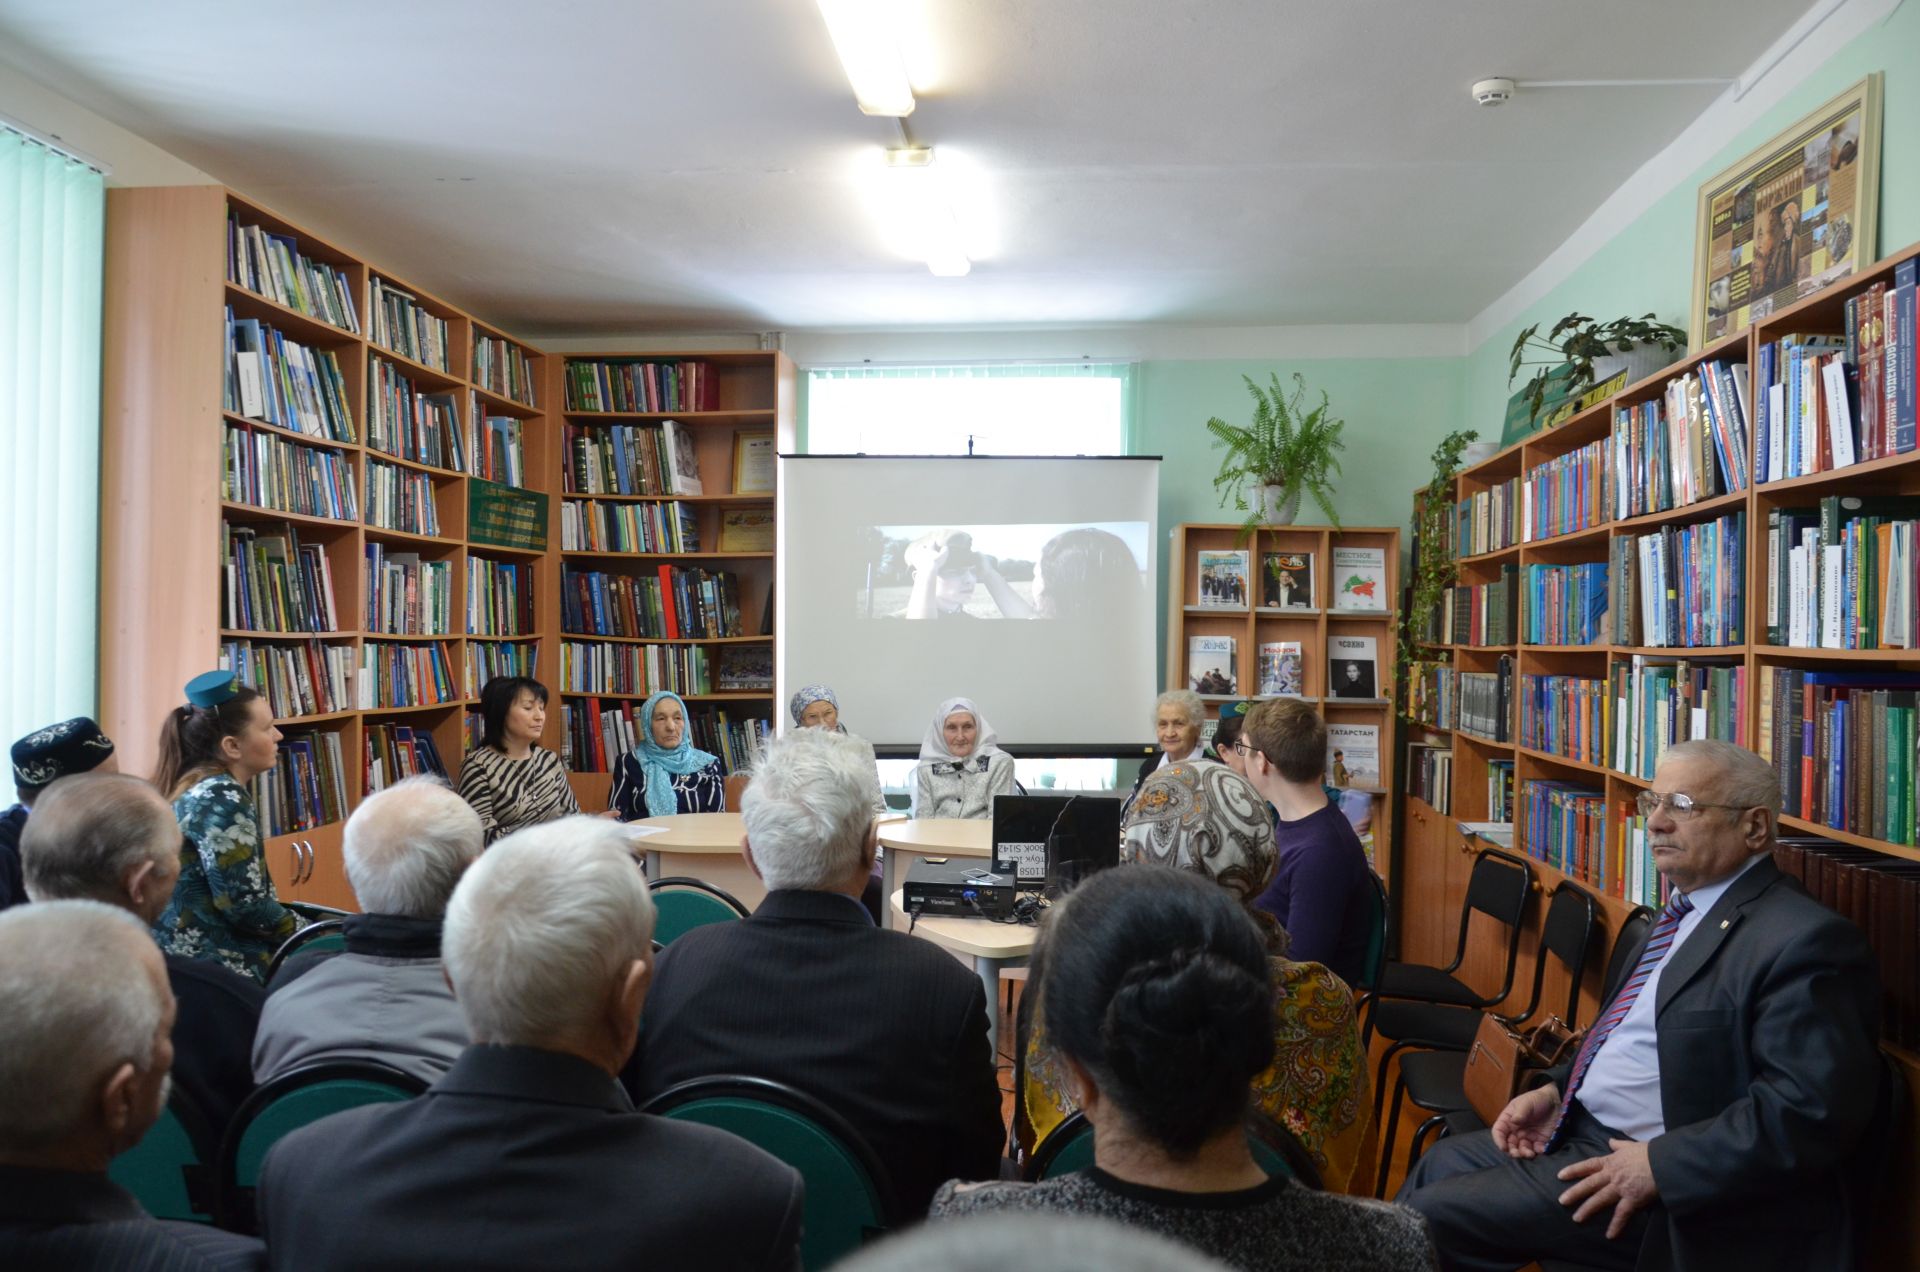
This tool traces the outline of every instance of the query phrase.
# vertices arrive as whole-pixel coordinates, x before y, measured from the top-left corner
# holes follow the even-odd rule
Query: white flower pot
[[[1281,526],[1292,524],[1297,514],[1301,498],[1301,492],[1297,491],[1283,500],[1284,487],[1277,485],[1263,485],[1260,489],[1259,513],[1261,522],[1266,525]]]

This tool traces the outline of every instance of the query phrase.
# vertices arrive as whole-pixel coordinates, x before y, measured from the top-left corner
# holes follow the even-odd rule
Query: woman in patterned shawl
[[[188,702],[170,712],[161,730],[159,766],[152,781],[171,801],[183,834],[180,876],[169,905],[153,927],[164,951],[182,957],[214,960],[263,984],[273,952],[302,925],[295,914],[280,904],[267,869],[257,814],[245,787],[256,777],[274,769],[280,737],[266,699],[226,671],[197,676],[187,687]]]
[[[1253,1080],[1254,1101],[1264,1113],[1287,1126],[1310,1152],[1329,1191],[1345,1191],[1355,1174],[1370,1115],[1367,1070],[1350,989],[1323,965],[1287,960],[1287,935],[1272,918],[1252,905],[1273,877],[1277,859],[1271,816],[1265,802],[1243,777],[1222,765],[1179,763],[1156,771],[1141,785],[1123,827],[1122,862],[1160,865],[1200,874],[1232,892],[1266,934],[1274,968],[1276,1053],[1273,1064]],[[1035,1003],[1029,1035],[1023,1105],[1036,1142],[1074,1110],[1045,1040],[1039,1004]]]

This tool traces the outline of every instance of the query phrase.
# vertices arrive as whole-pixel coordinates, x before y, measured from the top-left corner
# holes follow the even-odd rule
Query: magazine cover
[[[1314,608],[1313,553],[1264,553],[1262,565],[1262,606],[1287,610],[1310,610]]]
[[[1328,661],[1329,697],[1355,699],[1375,699],[1379,697],[1376,658],[1376,637],[1329,636]]]
[[[1259,648],[1259,686],[1257,691],[1260,696],[1300,695],[1302,691],[1302,646],[1300,642],[1286,641],[1282,642],[1263,642]]]
[[[1188,687],[1194,691],[1203,694],[1238,694],[1235,638],[1230,636],[1196,636],[1189,637]]]
[[[1249,604],[1249,552],[1245,550],[1201,551],[1197,553],[1199,582],[1197,600],[1198,606],[1214,608],[1246,608]]]
[[[1328,783],[1339,788],[1374,788],[1380,784],[1379,726],[1328,723]]]
[[[1388,607],[1385,553],[1383,548],[1336,547],[1331,550],[1334,587],[1332,607],[1337,610],[1371,612],[1385,612]]]

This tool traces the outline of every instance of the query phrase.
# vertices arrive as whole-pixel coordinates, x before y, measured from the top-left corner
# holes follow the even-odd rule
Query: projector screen
[[[1158,458],[782,456],[779,467],[776,627],[779,712],[795,688],[818,681],[836,690],[846,727],[880,747],[918,745],[942,699],[970,696],[1007,747],[1134,747],[1150,735],[1155,673]]]

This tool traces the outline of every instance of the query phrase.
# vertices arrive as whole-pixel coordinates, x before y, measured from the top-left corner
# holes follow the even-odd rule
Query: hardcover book
[[[1387,608],[1385,551],[1381,548],[1336,547],[1331,550],[1334,587],[1332,607],[1337,610],[1371,612],[1385,612]]]
[[[1197,693],[1221,695],[1238,693],[1236,657],[1236,641],[1233,636],[1189,636],[1188,687]]]
[[[1287,610],[1310,610],[1314,608],[1313,553],[1264,553],[1262,557],[1262,606]]]
[[[1210,608],[1246,608],[1249,604],[1249,552],[1245,550],[1198,551],[1198,580],[1197,605]]]
[[[1334,698],[1357,699],[1375,699],[1379,697],[1376,649],[1376,637],[1329,636],[1328,661],[1329,695]]]

